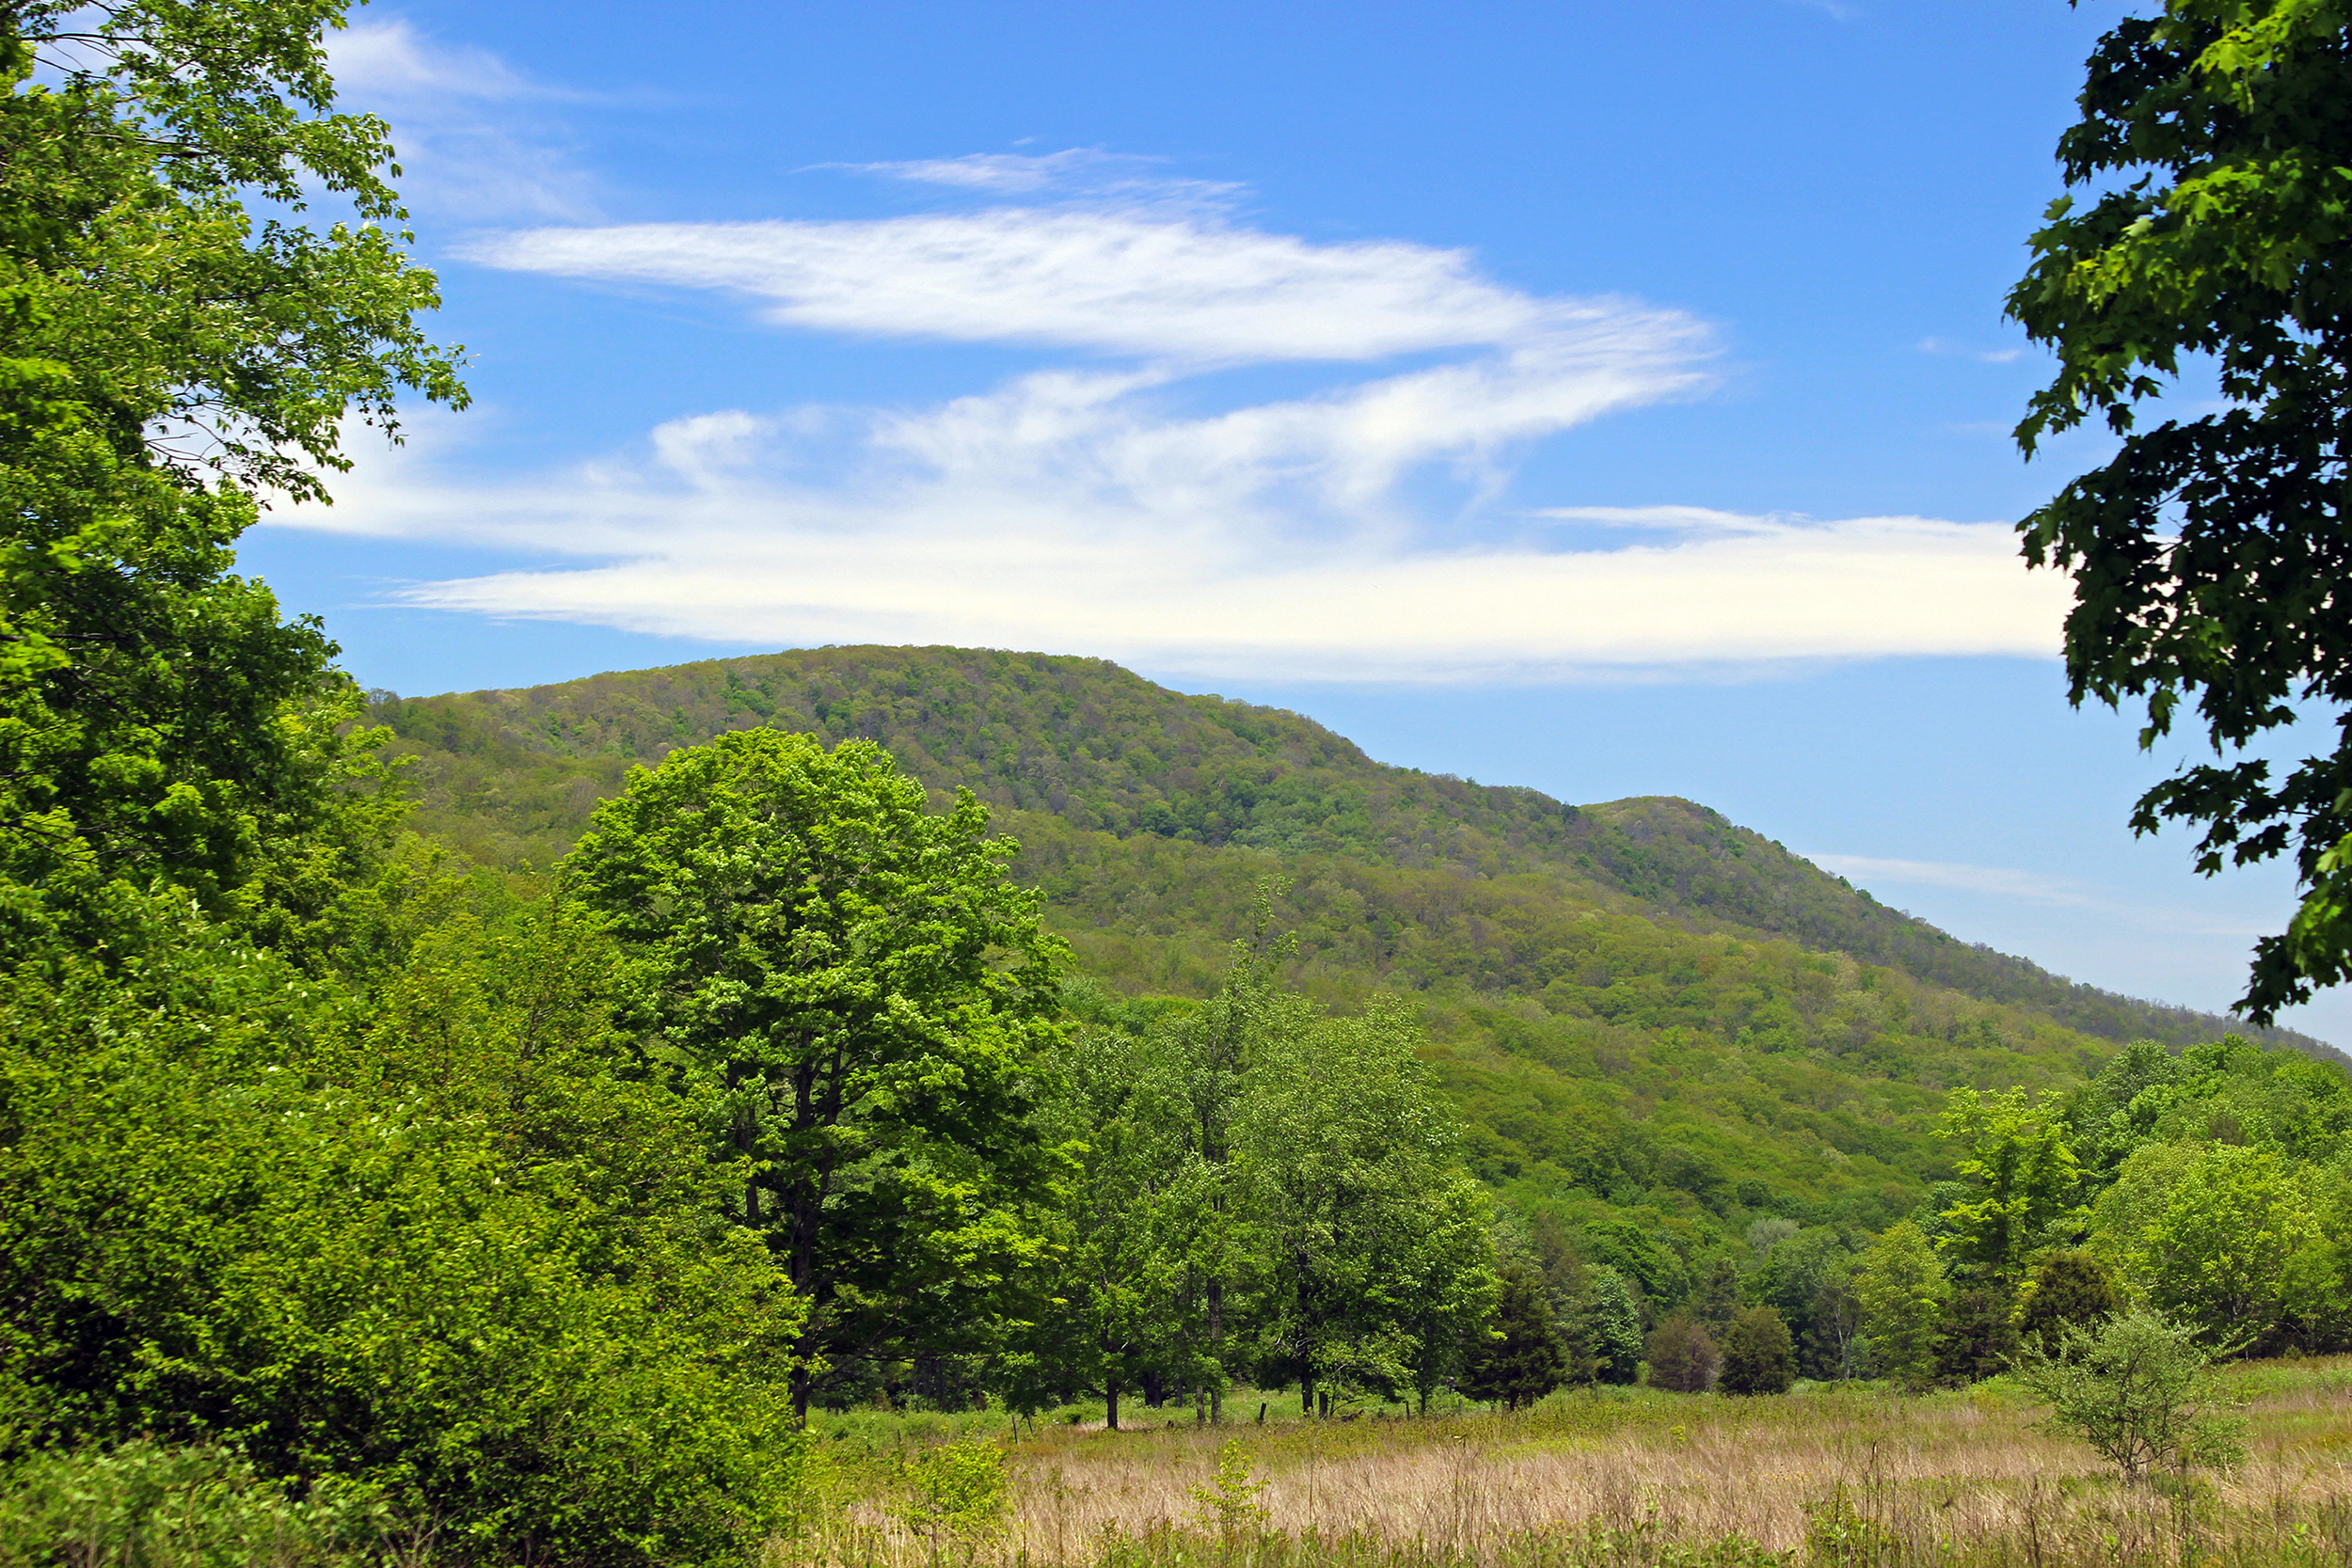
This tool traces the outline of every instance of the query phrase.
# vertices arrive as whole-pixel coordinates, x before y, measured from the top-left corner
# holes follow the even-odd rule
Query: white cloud
[[[1572,377],[1491,365],[1410,372],[1328,397],[1186,420],[1156,409],[1162,376],[1051,372],[915,415],[815,409],[777,420],[729,411],[670,423],[651,435],[649,455],[501,483],[470,483],[441,469],[426,448],[362,466],[333,510],[279,513],[281,524],[492,546],[558,558],[547,567],[409,586],[400,599],[449,610],[774,644],[933,641],[1086,653],[1206,675],[1248,673],[1323,679],[1558,678],[1760,661],[1905,654],[2052,654],[2064,604],[2064,579],[2023,570],[2009,528],[1897,517],[1813,522],[1672,509],[1621,548],[1570,549],[1459,542],[1415,526],[1393,488],[1416,466],[1462,460],[1486,442],[1558,428],[1661,390],[1623,373]]]
[[[577,97],[529,80],[485,49],[446,44],[420,33],[404,19],[360,23],[328,37],[328,53],[342,107],[381,115],[390,123],[404,173],[398,184],[411,207],[462,219],[579,219],[594,215],[593,179],[580,166],[567,132],[549,117],[550,106]]]
[[[913,411],[808,407],[774,418],[724,409],[662,424],[638,452],[529,478],[471,482],[421,448],[353,475],[334,511],[280,514],[292,525],[473,543],[544,557],[543,566],[407,587],[411,604],[746,642],[934,641],[1101,654],[1171,672],[1381,679],[1548,678],[1893,654],[2053,654],[2068,593],[2064,578],[2025,571],[2009,527],[1898,516],[1821,522],[1682,507],[1549,509],[1534,522],[1626,531],[1595,547],[1480,519],[1517,449],[1602,416],[1689,394],[1705,385],[1708,332],[1690,316],[1625,300],[1542,297],[1484,277],[1467,253],[1391,240],[1329,245],[1245,227],[1211,207],[1107,191],[1102,182],[1145,176],[1104,153],[983,156],[866,169],[982,195],[1094,189],[1079,200],[878,220],[537,228],[482,240],[475,260],[543,275],[722,290],[752,297],[774,325],[866,335],[1035,344],[1125,358],[1125,365],[1043,368],[993,389]],[[1335,372],[1321,394],[1203,411],[1211,367],[1287,361],[1363,366]],[[1430,482],[1451,483],[1465,504],[1430,503]]]
[[[2207,904],[2189,906],[2129,897],[2117,891],[2091,887],[2074,879],[2019,869],[1840,854],[1808,854],[1804,857],[1823,870],[1875,888],[1895,887],[1935,888],[2051,908],[2094,911],[2106,921],[2202,937],[2246,942],[2263,933],[2261,926],[2245,921],[2215,921]]]
[[[357,100],[429,95],[496,101],[536,96],[543,92],[490,53],[474,47],[445,45],[420,35],[405,20],[362,22],[328,36],[329,64],[341,95]]]
[[[1167,159],[1077,148],[1043,154],[979,153],[950,157],[887,162],[811,166],[961,191],[1031,198],[1047,195],[1176,207],[1219,208],[1232,200],[1243,190],[1238,184],[1176,177],[1167,172]]]
[[[2098,901],[2073,879],[2016,869],[1837,854],[1809,854],[1804,857],[1821,869],[1850,879],[1909,885],[1926,885],[1996,895],[2053,906],[2087,906]]]
[[[1702,332],[1690,317],[1613,301],[1538,298],[1477,277],[1467,253],[1391,241],[1324,245],[1181,213],[1107,208],[1097,210],[996,208],[975,213],[857,221],[668,224],[531,230],[479,241],[468,254],[488,265],[556,276],[727,290],[758,298],[774,324],[876,335],[1041,343],[1200,361],[1359,360],[1466,345],[1544,345],[1555,358],[1581,354],[1614,358],[1635,350],[1689,359]]]

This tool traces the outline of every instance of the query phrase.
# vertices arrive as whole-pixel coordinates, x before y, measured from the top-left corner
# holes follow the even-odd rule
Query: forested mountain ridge
[[[2014,1005],[2104,1039],[2155,1037],[2177,1045],[2215,1035],[2224,1021],[2112,995],[2055,977],[2026,960],[1960,942],[1823,873],[1773,842],[1689,800],[1655,797],[1576,808],[1529,788],[1493,785],[1377,764],[1348,740],[1299,714],[1161,688],[1106,660],[970,649],[847,647],[720,659],[526,689],[413,699],[377,692],[371,715],[396,734],[423,827],[491,863],[550,862],[570,846],[597,800],[617,792],[628,768],[733,729],[765,726],[879,741],[938,795],[971,786],[1028,847],[1023,874],[1046,879],[1058,905],[1104,910],[1109,887],[1130,904],[1145,863],[1178,845],[1342,860],[1475,881],[1537,874],[1571,901],[1703,931],[1726,930],[1837,953],[1987,1002]],[[1524,958],[1462,978],[1514,989],[1542,989]],[[1150,923],[1166,937],[1213,911],[1160,910]],[[1366,931],[1397,927],[1401,911],[1367,907]],[[1208,858],[1179,855],[1185,882],[1207,874]],[[1363,955],[1385,978],[1393,953]]]

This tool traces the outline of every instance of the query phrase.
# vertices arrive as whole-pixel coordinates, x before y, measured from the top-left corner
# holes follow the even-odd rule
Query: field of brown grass
[[[2021,1565],[2352,1564],[2352,1358],[2246,1365],[2229,1375],[2250,1418],[2249,1461],[2231,1472],[2195,1472],[2128,1492],[2087,1446],[2041,1430],[2036,1409],[1997,1381],[1963,1392],[1907,1399],[1873,1389],[1816,1387],[1789,1397],[1746,1400],[1629,1390],[1556,1395],[1530,1412],[1119,1433],[1053,1427],[1004,1447],[1010,1485],[1003,1529],[987,1539],[923,1539],[890,1503],[894,1459],[884,1454],[832,1467],[834,1506],[791,1553],[834,1560],[912,1565],[936,1558],[1131,1568],[1216,1562],[1283,1568],[1332,1561],[1379,1568],[1428,1565],[1653,1564]],[[1253,1487],[1223,1520],[1213,1503],[1221,1449],[1237,1441]]]

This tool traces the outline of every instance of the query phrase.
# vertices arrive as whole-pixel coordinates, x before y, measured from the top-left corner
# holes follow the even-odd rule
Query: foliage
[[[2144,750],[2168,735],[2186,696],[2222,761],[2185,768],[2141,797],[2132,821],[2139,832],[2177,819],[2201,827],[2197,864],[2208,874],[2293,851],[2306,896],[2285,932],[2260,941],[2243,1008],[2259,1020],[2344,977],[2352,949],[2352,730],[2274,782],[2268,762],[2229,755],[2303,714],[2346,706],[2346,620],[2330,586],[2345,574],[2343,497],[2352,410],[2344,262],[2352,194],[2352,115],[2340,93],[2352,15],[2339,0],[2168,0],[2154,14],[2123,19],[2102,39],[2090,60],[2081,117],[2058,147],[2066,182],[2092,192],[2083,206],[2062,198],[2031,243],[2035,261],[2009,297],[2009,313],[2058,355],[2058,371],[2017,430],[2028,453],[2046,436],[2102,415],[2122,442],[2115,455],[2070,483],[2021,525],[2029,560],[2067,569],[2076,589],[2064,646],[2073,698],[2145,701]],[[2139,421],[2186,363],[2215,368],[2220,409],[2144,428]]]
[[[2023,1291],[2017,1326],[2020,1342],[2055,1345],[2067,1326],[2091,1327],[2122,1308],[2122,1299],[2108,1270],[2095,1255],[2079,1249],[2054,1253],[2038,1263]]]
[[[2018,1310],[2016,1295],[2009,1286],[2000,1282],[1979,1281],[1959,1283],[1947,1300],[1935,1340],[1934,1362],[1937,1378],[1959,1386],[1997,1375],[2007,1370],[2021,1343],[2016,1323]]]
[[[380,1540],[382,1508],[365,1492],[325,1479],[298,1499],[232,1450],[218,1447],[173,1448],[138,1438],[114,1449],[66,1449],[34,1454],[7,1474],[0,1501],[0,1564],[71,1563],[85,1568],[289,1568],[364,1561]]]
[[[334,785],[368,774],[370,737],[339,736],[358,704],[315,622],[284,624],[266,588],[230,576],[230,545],[270,493],[317,496],[347,418],[390,427],[392,397],[403,387],[462,402],[450,357],[425,345],[412,317],[435,303],[434,283],[373,220],[317,232],[290,220],[320,188],[350,201],[362,220],[394,218],[382,123],[334,113],[321,36],[342,21],[342,0],[269,0],[214,14],[158,0],[81,8],[41,0],[0,12],[0,876],[14,883],[6,922],[36,930],[63,920],[84,942],[106,940],[111,882],[166,877],[221,909],[311,836],[367,832]],[[256,226],[240,203],[249,194],[279,203],[290,214]]]
[[[2118,1467],[2126,1484],[2137,1484],[2157,1468],[2194,1462],[2227,1465],[2242,1455],[2241,1421],[2228,1414],[2209,1377],[2216,1352],[2198,1342],[2194,1332],[2150,1312],[2135,1311],[2108,1318],[2092,1326],[2069,1325],[2053,1350],[2026,1345],[2017,1367],[2018,1379],[2049,1407],[2052,1426],[2080,1437]]]
[[[436,1532],[436,1551],[454,1562],[547,1554],[584,1563],[701,1562],[724,1558],[782,1517],[796,1462],[777,1407],[800,1310],[755,1236],[715,1221],[701,1128],[707,1108],[644,1082],[593,994],[601,966],[593,935],[542,911],[453,919],[423,939],[373,1007],[157,900],[136,981],[61,956],[0,986],[0,1377],[25,1447],[103,1446],[147,1434],[170,1442],[236,1441],[269,1475],[342,1479],[381,1495],[400,1530]]]
[[[1256,1499],[1267,1483],[1264,1480],[1253,1479],[1251,1462],[1238,1439],[1229,1438],[1220,1448],[1210,1484],[1189,1489],[1202,1522],[1216,1529],[1221,1539],[1231,1544],[1246,1531],[1262,1526],[1270,1512]]]
[[[929,814],[922,789],[872,743],[850,741],[828,752],[807,737],[754,730],[670,754],[657,769],[636,769],[565,863],[571,894],[608,920],[629,956],[621,981],[636,1017],[686,1073],[710,1078],[723,1095],[744,1224],[766,1230],[810,1312],[799,1348],[804,1359],[978,1347],[1021,1274],[1041,1255],[1033,1212],[1057,1166],[1034,1122],[1044,1054],[1054,1041],[1059,945],[1038,927],[1034,896],[1002,878],[1010,845],[982,838],[986,812],[967,794],[946,816]],[[805,1413],[810,1372],[796,1379],[796,1402]]]
[[[1637,1380],[1645,1349],[1640,1310],[1628,1281],[1607,1265],[1594,1264],[1584,1270],[1581,1287],[1571,1294],[1559,1314],[1579,1362],[1589,1362],[1593,1381],[1609,1385],[1631,1385]]]
[[[556,859],[580,832],[596,800],[618,791],[627,766],[754,725],[882,744],[942,800],[968,785],[1016,829],[1025,847],[1017,874],[1041,882],[1072,928],[1202,934],[1204,991],[1268,862],[1297,868],[1300,902],[1275,911],[1311,962],[1325,946],[1362,977],[1358,994],[1459,982],[1465,990],[1537,992],[1561,980],[1586,993],[1690,967],[1702,975],[1584,998],[1577,1015],[1618,1017],[1629,1004],[1652,1009],[1714,971],[1708,943],[1660,953],[1681,925],[1826,952],[2111,1040],[2149,1036],[2182,1044],[2209,1037],[2219,1022],[2068,984],[2022,960],[1967,945],[1881,904],[1760,836],[1685,800],[1654,798],[1572,808],[1536,793],[1375,765],[1348,740],[1295,714],[1158,688],[1104,660],[965,649],[850,647],[723,659],[521,689],[409,699],[378,692],[371,711],[412,758],[421,824],[491,863]],[[1733,1040],[1747,1026],[1758,1051],[1842,1049],[1850,1017],[1820,1028],[1803,978],[1776,991],[1798,1011],[1692,1019]],[[1648,939],[1594,959],[1578,923],[1597,909]],[[1327,906],[1310,903],[1322,874],[1343,881]],[[1173,989],[1139,974],[1122,990]],[[1462,928],[1472,921],[1495,928],[1489,941]]]
[[[1704,1392],[1714,1385],[1722,1359],[1718,1345],[1702,1325],[1685,1312],[1673,1313],[1649,1334],[1645,1346],[1651,1386],[1686,1393]]]
[[[1759,1306],[1740,1310],[1720,1337],[1722,1359],[1718,1384],[1724,1392],[1740,1395],[1787,1394],[1794,1379],[1796,1347],[1787,1325],[1772,1307]]]
[[[2317,1239],[2296,1167],[2274,1149],[2216,1145],[2197,1149],[2172,1164],[2160,1203],[2134,1228],[2116,1227],[2124,1269],[2147,1302],[2217,1341],[2269,1332],[2280,1315],[2280,1289],[2291,1259]],[[2136,1174],[2137,1156],[2123,1167],[2126,1179]]]
[[[1873,1370],[1911,1390],[1924,1386],[1934,1378],[1936,1344],[1948,1294],[1948,1283],[1931,1243],[1915,1225],[1906,1219],[1889,1227],[1870,1243],[1853,1281]]]
[[[1470,1353],[1458,1386],[1472,1398],[1499,1402],[1513,1410],[1533,1402],[1561,1384],[1565,1371],[1563,1348],[1543,1281],[1534,1269],[1523,1260],[1513,1260],[1499,1267],[1496,1304],[1486,1326],[1486,1340]]]
[[[950,1540],[973,1548],[1003,1531],[1009,1503],[1009,1488],[1003,1451],[993,1443],[968,1440],[937,1445],[915,1452],[905,1461],[909,1490],[901,1514],[908,1527],[930,1543],[934,1550]]]
[[[1954,1140],[1964,1149],[1955,1170],[1968,1185],[1967,1195],[1939,1214],[1944,1228],[1936,1243],[1951,1251],[1961,1268],[2006,1283],[2018,1277],[2028,1256],[2045,1245],[2053,1228],[2072,1219],[2071,1203],[2079,1177],[2057,1102],[2047,1100],[2037,1107],[2022,1087],[1989,1097],[1964,1087],[1954,1091],[1938,1128],[1939,1135]]]
[[[1358,1018],[1323,1020],[1295,1035],[1271,1037],[1251,1067],[1251,1083],[1234,1116],[1233,1150],[1240,1180],[1235,1202],[1261,1263],[1253,1311],[1264,1359],[1311,1397],[1316,1385],[1366,1388],[1388,1396],[1414,1386],[1418,1342],[1434,1311],[1472,1324],[1485,1316],[1490,1279],[1486,1196],[1460,1166],[1458,1127],[1416,1055],[1422,1037],[1408,1006],[1384,999]]]

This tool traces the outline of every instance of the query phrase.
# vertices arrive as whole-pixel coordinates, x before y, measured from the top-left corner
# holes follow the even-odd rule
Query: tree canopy
[[[2201,830],[2196,863],[2206,874],[2291,852],[2305,894],[2288,927],[2259,942],[2242,1009],[2259,1022],[2352,974],[2352,613],[2340,590],[2352,569],[2352,521],[2345,509],[2352,436],[2352,106],[2342,87],[2352,63],[2352,8],[2341,0],[2169,0],[2153,14],[2122,20],[2091,55],[2080,118],[2058,143],[2064,180],[2084,193],[2054,203],[2007,309],[2058,361],[2016,434],[2029,455],[2048,437],[2102,418],[2121,446],[2022,523],[2027,559],[2073,573],[2076,600],[2064,632],[2072,697],[2144,705],[2143,749],[2169,736],[2186,701],[2219,759],[2185,768],[2140,797],[2132,822],[2142,832],[2177,819]],[[2296,723],[2334,725],[2335,740],[2278,774],[2258,751],[2266,735]],[[2146,423],[2169,390],[2201,388],[2208,372],[2217,380],[2217,411]]]

